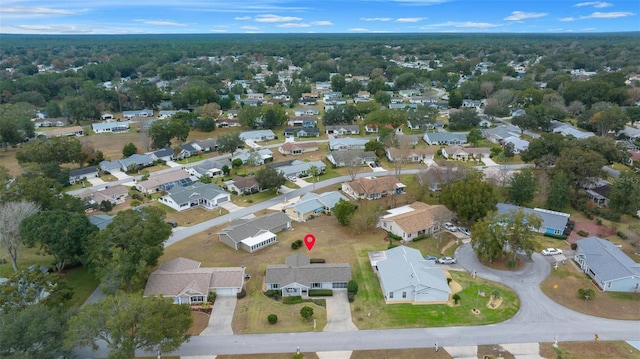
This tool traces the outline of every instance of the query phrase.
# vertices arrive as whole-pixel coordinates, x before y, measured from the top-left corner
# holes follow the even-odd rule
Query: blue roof
[[[298,212],[303,214],[307,213],[321,209],[327,208],[330,210],[338,203],[340,199],[344,199],[345,201],[349,201],[349,199],[340,193],[336,191],[332,191],[321,194],[317,194],[310,192],[301,197],[299,201],[291,206]]]
[[[534,214],[539,216],[542,221],[542,227],[556,229],[563,231],[566,226],[570,216],[568,213],[559,212],[537,208],[532,209],[524,207],[519,207],[515,205],[503,203],[497,203],[497,209],[499,214],[506,214],[516,212],[521,208],[525,214]]]
[[[386,292],[390,292],[409,287],[425,286],[449,293],[450,290],[443,270],[437,267],[434,262],[425,260],[419,250],[403,246],[399,246],[385,251],[386,259],[377,263],[378,270],[383,288]]]
[[[424,141],[428,143],[436,143],[443,142],[456,141],[462,143],[467,143],[467,133],[461,132],[434,132],[432,133],[425,133],[423,137]]]
[[[123,168],[128,168],[130,164],[143,165],[153,163],[153,159],[148,155],[144,154],[134,154],[127,158],[126,158],[119,160],[120,163]]]

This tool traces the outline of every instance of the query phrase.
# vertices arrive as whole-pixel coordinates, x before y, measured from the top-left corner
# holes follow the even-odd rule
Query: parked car
[[[376,167],[381,167],[381,165],[379,161],[376,161],[375,163]]]
[[[178,226],[177,222],[173,221],[167,221],[166,223],[170,225],[172,228],[176,228]]]
[[[471,234],[471,232],[465,227],[458,227],[458,230],[462,233],[468,236],[472,235]]]
[[[456,259],[452,257],[442,257],[438,259],[438,263],[443,264],[454,264],[456,263]]]
[[[444,224],[444,228],[449,231],[454,232],[458,230],[457,227],[450,222],[445,222]]]
[[[542,254],[546,256],[549,256],[561,254],[563,253],[562,250],[554,248],[547,248],[543,250],[542,249]]]
[[[426,260],[430,260],[437,261],[438,259],[438,257],[434,255],[427,255],[423,258]]]
[[[295,182],[297,179],[297,177],[293,176],[289,176],[288,179],[289,180],[293,182]]]

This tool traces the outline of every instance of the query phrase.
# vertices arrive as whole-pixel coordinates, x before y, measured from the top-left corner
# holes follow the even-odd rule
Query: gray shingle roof
[[[310,192],[306,194],[296,203],[290,206],[295,208],[298,212],[303,214],[311,212],[321,208],[327,208],[330,210],[338,203],[340,199],[344,199],[345,201],[349,201],[349,199],[340,193],[336,191],[331,191],[319,195],[314,193]]]
[[[386,251],[386,259],[377,262],[378,270],[383,287],[386,292],[394,291],[409,287],[428,287],[449,293],[450,289],[447,282],[446,277],[442,269],[438,268],[432,261],[428,261],[423,258],[419,250],[403,246],[399,246]]]
[[[612,243],[597,237],[588,237],[577,241],[577,255],[584,257],[589,268],[601,279],[605,282],[629,277],[635,275],[640,277],[640,264],[634,261]]]
[[[79,176],[92,173],[98,172],[99,170],[98,168],[94,166],[89,166],[91,167],[86,167],[78,169],[72,170],[69,172],[69,176],[73,177],[75,176]]]
[[[252,237],[261,232],[269,231],[290,222],[291,220],[284,212],[277,212],[263,216],[250,219],[240,219],[232,222],[230,226],[225,228],[220,232],[225,234],[236,243],[238,243],[247,238]]]
[[[266,271],[265,282],[269,284],[278,284],[283,287],[293,283],[297,283],[308,286],[312,283],[335,282],[346,282],[352,279],[350,265],[346,263],[309,264],[309,258],[300,254],[296,254],[285,259],[286,264],[274,265],[268,265]]]
[[[185,203],[196,198],[204,198],[210,200],[222,194],[226,194],[228,193],[214,183],[206,184],[199,182],[195,182],[191,185],[186,187],[179,186],[175,186],[170,189],[168,196],[172,198],[177,204]]]
[[[521,208],[525,214],[533,214],[537,215],[541,218],[542,222],[542,227],[547,228],[552,228],[560,230],[564,230],[566,226],[569,219],[569,214],[560,212],[552,211],[544,209],[536,208],[532,209],[524,207],[519,207],[515,205],[503,203],[497,203],[497,210],[499,214],[505,214],[509,213],[516,212]]]

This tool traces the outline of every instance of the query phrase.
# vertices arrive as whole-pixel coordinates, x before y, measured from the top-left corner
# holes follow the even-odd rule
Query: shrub
[[[628,238],[628,237],[624,232],[618,231],[617,230],[616,234],[618,237],[624,240],[627,240]]]
[[[265,293],[266,296],[269,297],[273,298],[274,297],[279,296],[279,291],[275,290],[267,290]]]
[[[589,233],[582,230],[581,230],[577,232],[578,235],[582,237],[586,237],[589,236]]]
[[[268,322],[273,325],[274,324],[276,324],[278,320],[278,318],[276,314],[269,314],[267,318]]]
[[[353,295],[357,294],[358,290],[358,282],[352,279],[348,282],[347,287],[348,292],[355,294]]]
[[[216,293],[214,292],[210,292],[207,297],[207,302],[212,303],[214,303],[216,298]]]
[[[395,240],[399,240],[398,241],[402,240],[402,237],[401,237],[389,232],[388,235],[391,238]]]
[[[309,296],[332,296],[333,294],[333,290],[331,289],[310,289],[309,292]]]
[[[300,314],[303,318],[308,319],[312,317],[314,313],[313,308],[312,308],[308,306],[301,307]]]
[[[548,233],[545,233],[544,236],[547,237],[562,240],[567,240],[565,239],[569,236],[565,235],[561,235]]]
[[[240,292],[237,293],[237,299],[240,299],[245,297],[247,293],[246,294],[246,289],[243,287]]]
[[[578,249],[577,248],[577,243],[572,243],[571,245],[571,249],[574,250]]]
[[[588,300],[589,299],[593,299],[595,295],[595,291],[591,288],[579,288],[577,292],[579,297],[582,299]]]
[[[303,302],[302,297],[300,296],[287,296],[289,297],[285,297],[282,302],[284,304],[298,304]]]
[[[455,293],[457,294],[453,294],[452,299],[454,300],[454,304],[458,304],[458,302],[459,302],[461,298],[459,294]]]
[[[596,218],[596,223],[598,226],[602,225],[602,220],[598,218],[597,220]]]
[[[302,246],[303,242],[303,241],[299,239],[291,243],[291,248],[295,250],[296,249],[300,248]]]
[[[450,284],[452,280],[452,278],[447,278],[447,284]]]

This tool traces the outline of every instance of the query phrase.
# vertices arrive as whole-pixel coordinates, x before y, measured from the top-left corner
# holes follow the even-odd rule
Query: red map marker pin
[[[309,251],[311,251],[315,243],[316,239],[314,235],[312,234],[307,234],[304,238],[304,242]]]

